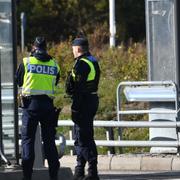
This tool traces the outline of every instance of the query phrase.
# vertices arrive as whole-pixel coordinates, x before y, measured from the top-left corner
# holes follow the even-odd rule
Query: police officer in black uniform
[[[44,37],[36,37],[33,46],[31,54],[29,57],[23,59],[23,63],[20,64],[16,73],[17,84],[22,88],[22,105],[23,110],[22,121],[22,160],[23,176],[23,180],[31,180],[32,176],[34,159],[35,158],[34,147],[36,129],[39,121],[41,124],[41,130],[42,138],[44,146],[44,152],[49,164],[49,170],[50,180],[57,180],[59,165],[60,167],[59,161],[58,154],[55,143],[55,136],[56,132],[55,128],[57,121],[55,110],[53,103],[53,99],[54,91],[60,77],[60,71],[59,67],[51,56],[47,54],[46,47],[46,42]]]
[[[66,92],[71,95],[73,100],[71,109],[72,111],[72,119],[75,124],[75,148],[77,156],[77,165],[75,168],[74,180],[99,180],[97,166],[97,152],[96,145],[94,140],[93,121],[95,115],[98,108],[99,101],[97,93],[100,75],[100,69],[96,58],[90,54],[89,50],[88,39],[79,37],[75,39],[72,43],[73,52],[75,59],[75,63],[73,68],[67,79],[66,86]],[[86,177],[84,170],[87,161],[89,166],[88,170],[88,174]]]

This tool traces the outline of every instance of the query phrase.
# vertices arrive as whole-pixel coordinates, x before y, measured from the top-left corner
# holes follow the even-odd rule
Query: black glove
[[[71,72],[68,72],[68,75],[66,80],[65,87],[66,92],[68,95],[72,95],[74,91],[74,85],[73,78]]]

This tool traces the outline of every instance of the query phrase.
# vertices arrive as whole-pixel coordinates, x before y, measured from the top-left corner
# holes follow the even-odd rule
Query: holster
[[[20,95],[19,96],[19,107],[22,108],[27,108],[30,102],[30,99],[27,97]]]
[[[73,94],[74,90],[74,85],[73,78],[71,72],[69,72],[66,80],[65,86],[66,94],[71,95]]]

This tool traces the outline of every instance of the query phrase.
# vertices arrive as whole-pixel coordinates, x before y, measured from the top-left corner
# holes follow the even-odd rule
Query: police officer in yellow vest
[[[31,180],[33,169],[34,157],[35,159],[34,149],[35,135],[38,122],[40,122],[41,126],[41,133],[44,146],[44,152],[49,164],[49,170],[50,180],[57,180],[59,166],[60,166],[59,162],[58,153],[55,144],[55,136],[56,132],[55,128],[57,120],[55,110],[53,103],[53,99],[58,81],[60,77],[60,69],[58,65],[55,61],[51,56],[47,54],[46,47],[46,42],[44,37],[36,37],[33,46],[32,51],[30,56],[23,59],[23,63],[20,64],[16,73],[17,84],[22,88],[23,105],[22,126],[22,133],[21,131],[22,139],[22,160],[23,176],[23,180]]]
[[[97,152],[96,145],[94,140],[93,121],[95,115],[98,107],[99,102],[97,93],[100,75],[100,70],[97,59],[89,53],[89,47],[87,39],[82,37],[74,39],[72,43],[73,52],[75,59],[75,63],[71,72],[67,79],[66,86],[66,90],[67,94],[71,95],[73,102],[71,107],[72,113],[72,119],[75,124],[75,143],[74,143],[77,156],[77,165],[75,168],[74,180],[99,180],[97,166]],[[86,177],[84,170],[86,162],[88,162],[88,174]]]

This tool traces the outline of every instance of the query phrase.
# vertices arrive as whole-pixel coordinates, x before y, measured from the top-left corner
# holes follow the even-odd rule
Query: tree
[[[92,33],[96,30],[97,24],[109,24],[109,0],[90,0],[92,1],[84,0],[31,0],[25,1],[21,0],[18,4],[17,8],[18,30],[18,35],[20,35],[20,13],[25,11],[27,18],[26,40],[27,40],[26,44],[31,42],[34,37],[38,35],[43,35],[47,37],[48,41],[58,42],[67,39],[71,36],[75,36],[78,30],[82,29],[88,34]],[[135,41],[143,39],[145,36],[145,19],[144,4],[144,0],[117,0],[116,3],[116,11],[117,33],[117,37],[119,41],[126,41],[130,38],[133,38]],[[17,37],[20,39],[20,36]]]

